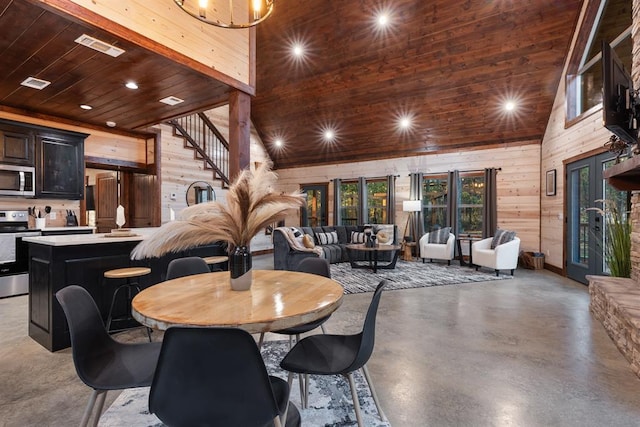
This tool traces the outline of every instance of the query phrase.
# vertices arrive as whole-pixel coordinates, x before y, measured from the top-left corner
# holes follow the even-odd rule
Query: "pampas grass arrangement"
[[[283,219],[288,211],[304,205],[305,199],[303,193],[281,194],[272,191],[278,176],[271,170],[270,164],[264,163],[254,172],[245,169],[230,187],[227,194],[226,203],[215,201],[197,204],[183,210],[179,219],[165,224],[135,247],[131,255],[132,259],[158,257],[170,252],[176,252],[221,241],[227,242],[230,253],[235,247],[248,246],[252,238],[267,226]]]

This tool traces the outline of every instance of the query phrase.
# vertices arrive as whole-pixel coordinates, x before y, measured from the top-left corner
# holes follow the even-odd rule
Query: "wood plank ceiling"
[[[581,5],[581,0],[486,0],[482,1],[420,0],[398,0],[383,2],[372,0],[291,0],[277,2],[273,16],[257,27],[257,70],[256,95],[252,103],[252,120],[277,168],[377,159],[542,140]],[[377,29],[374,18],[384,3],[388,7],[389,23],[385,32]],[[304,46],[305,55],[297,60],[290,53],[295,42]],[[411,119],[411,129],[398,130],[398,120],[405,115]],[[510,115],[504,111],[504,102],[514,100],[518,105]],[[323,139],[323,130],[335,131],[335,139],[329,143]],[[284,146],[275,146],[278,138]]]
[[[534,141],[539,142],[545,129],[582,0],[489,0],[467,1],[435,0],[278,0],[273,16],[257,27],[256,95],[252,101],[252,120],[277,168],[384,158]],[[103,127],[107,121],[117,122],[116,129],[139,130],[173,117],[210,108],[227,100],[231,87],[143,46],[56,11],[35,0],[0,0],[0,108],[30,115],[47,115]],[[119,58],[113,58],[73,42],[84,33],[126,50]],[[30,75],[51,81],[51,85],[40,91],[20,86],[20,82]],[[385,31],[377,30],[374,21],[383,4],[388,8],[390,23]],[[305,56],[295,61],[289,54],[294,40],[305,45]],[[157,102],[168,95],[187,100],[174,108]],[[403,114],[411,117],[412,127],[401,132],[396,126]],[[503,103],[510,98],[519,103],[514,114],[504,114]],[[323,141],[322,132],[333,128],[336,138],[331,142]],[[137,91],[126,89],[123,83],[134,79],[141,88]],[[93,110],[80,110],[79,104],[90,104]],[[282,138],[284,147],[275,147],[276,138]]]
[[[41,4],[25,0],[0,0],[0,105],[3,109],[30,115],[46,115],[106,128],[106,121],[113,121],[120,130],[138,130],[186,113],[207,109],[228,99],[230,87],[201,73],[133,43],[54,11]],[[74,42],[83,33],[125,50],[124,54],[115,58]],[[19,85],[29,76],[50,81],[50,85],[40,91]],[[174,107],[158,102],[169,96],[175,96],[186,101]],[[139,90],[126,89],[124,85],[130,79],[138,84]],[[80,104],[90,105],[94,108],[88,111],[81,109]]]

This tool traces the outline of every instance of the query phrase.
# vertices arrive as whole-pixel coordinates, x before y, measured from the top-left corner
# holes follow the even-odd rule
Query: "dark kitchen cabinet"
[[[151,274],[140,278],[139,285],[143,289],[165,280],[168,263],[172,260],[180,257],[195,256],[199,257],[224,255],[227,249],[221,244],[206,245],[179,252],[172,252],[160,257],[134,261],[130,260],[130,253],[139,242],[125,237],[119,242],[102,243],[97,235],[94,243],[57,245],[44,242],[29,242],[29,336],[50,351],[57,351],[70,346],[70,339],[64,314],[55,296],[60,289],[72,284],[82,286],[91,294],[104,320],[107,318],[113,295],[118,286],[124,284],[124,279],[104,281],[104,272],[110,269],[134,266],[145,266],[151,268]],[[116,304],[118,311],[128,310],[128,306]],[[138,323],[132,320],[126,327],[139,327]]]
[[[73,132],[40,130],[36,134],[37,168],[36,197],[75,200],[83,199],[84,195],[84,140],[87,135]]]
[[[21,126],[15,122],[0,120],[0,163],[30,166],[34,166],[35,161],[34,154],[34,133],[33,129]]]

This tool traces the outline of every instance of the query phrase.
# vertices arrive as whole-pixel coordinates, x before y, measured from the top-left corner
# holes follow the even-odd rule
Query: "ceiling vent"
[[[185,101],[184,100],[176,97],[174,96],[170,96],[160,100],[160,102],[164,103],[168,105],[173,106],[181,103]]]
[[[28,77],[28,78],[21,82],[21,85],[39,90],[41,90],[51,84],[51,82],[33,77]]]
[[[117,57],[126,51],[124,50],[102,41],[90,36],[84,34],[77,38],[75,42],[88,47],[95,50],[113,57]]]

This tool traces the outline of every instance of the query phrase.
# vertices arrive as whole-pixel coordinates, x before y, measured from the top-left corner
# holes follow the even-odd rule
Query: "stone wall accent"
[[[632,204],[630,216],[632,232],[631,233],[631,263],[632,269],[631,274],[631,278],[636,284],[640,284],[640,192],[634,192],[632,195]]]
[[[632,203],[631,218],[632,224],[631,247],[631,262],[632,268],[631,277],[636,284],[640,284],[640,192],[634,192],[632,196]],[[632,77],[635,89],[640,88],[640,0],[633,0],[632,11],[633,18],[632,21],[632,35],[633,49]]]
[[[601,276],[588,276],[589,282],[590,304],[590,310],[594,317],[602,323],[606,331],[620,351],[630,363],[632,371],[640,377],[640,288],[634,280],[626,278],[616,278]]]

